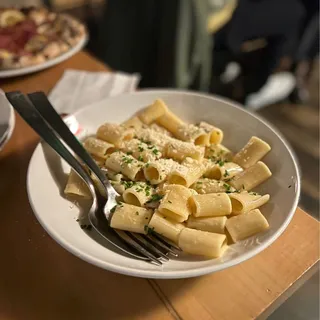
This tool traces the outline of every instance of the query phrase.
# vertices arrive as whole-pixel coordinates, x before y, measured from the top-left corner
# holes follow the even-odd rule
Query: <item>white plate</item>
[[[10,138],[12,134],[14,128],[15,120],[14,112],[12,107],[6,98],[2,90],[0,88],[0,150],[1,150]]]
[[[41,64],[27,67],[14,69],[4,70],[0,70],[0,78],[5,78],[19,76],[28,74],[43,70],[53,66],[60,63],[74,55],[82,49],[86,45],[88,38],[86,35],[82,40],[80,40],[78,44],[73,47],[68,51],[57,57],[49,60]]]
[[[291,219],[297,206],[300,189],[300,181],[298,169],[294,156],[287,143],[272,127],[263,120],[230,102],[207,95],[178,91],[160,91],[154,90],[117,96],[86,108],[75,114],[82,127],[86,129],[88,134],[94,133],[103,122],[112,122],[119,123],[127,119],[137,111],[153,102],[157,98],[162,98],[168,105],[172,111],[186,121],[194,123],[205,120],[223,129],[225,136],[224,144],[232,150],[238,150],[245,144],[252,135],[256,135],[268,142],[272,147],[272,151],[266,156],[264,160],[273,173],[273,177],[256,190],[271,195],[271,200],[262,210],[270,224],[270,228],[267,232],[238,243],[230,247],[222,258],[216,259],[204,259],[194,256],[184,256],[177,260],[172,260],[160,267],[141,261],[132,259],[122,255],[93,231],[87,232],[81,229],[76,221],[79,215],[79,210],[77,206],[63,197],[63,191],[69,170],[68,166],[56,156],[46,144],[38,145],[31,159],[27,177],[27,184],[29,199],[37,218],[41,224],[54,239],[73,254],[90,263],[109,270],[129,275],[150,278],[181,278],[198,276],[227,268],[250,258],[262,251],[278,238],[287,226]]]

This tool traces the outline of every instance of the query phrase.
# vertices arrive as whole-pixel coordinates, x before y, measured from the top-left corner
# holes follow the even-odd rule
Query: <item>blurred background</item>
[[[302,190],[300,206],[319,220],[319,0],[314,0],[1,0],[1,5],[45,5],[54,11],[69,13],[86,23],[90,34],[90,39],[86,49],[114,70],[141,74],[140,87],[165,87],[196,90],[226,97],[263,116],[278,128],[290,142],[298,157],[302,172]],[[271,319],[319,319],[319,278],[317,274],[298,291],[269,318]]]

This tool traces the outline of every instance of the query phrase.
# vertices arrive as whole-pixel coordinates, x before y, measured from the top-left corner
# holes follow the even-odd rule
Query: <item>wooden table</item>
[[[39,140],[36,134],[17,116],[15,129],[11,140],[0,154],[0,211],[2,219],[0,226],[0,320],[22,320],[105,319],[184,319],[188,320],[199,319],[235,320],[265,318],[279,304],[317,270],[319,255],[319,223],[299,208],[285,233],[270,247],[255,257],[239,265],[220,272],[197,278],[178,280],[151,280],[129,277],[102,270],[79,259],[65,250],[50,238],[35,219],[28,201],[26,189],[26,172],[31,155]],[[87,54],[82,52],[62,64],[42,72],[32,75],[0,82],[0,87],[6,91],[19,89],[25,91],[43,90],[47,92],[51,89],[67,68],[97,71],[108,70],[105,66]]]

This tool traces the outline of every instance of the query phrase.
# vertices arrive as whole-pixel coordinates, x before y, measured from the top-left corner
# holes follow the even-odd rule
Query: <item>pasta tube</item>
[[[157,99],[148,107],[143,110],[139,115],[140,120],[144,123],[146,124],[150,124],[156,120],[160,117],[164,115],[168,110],[167,106],[165,104],[161,99]]]
[[[232,217],[226,221],[226,228],[230,235],[233,241],[236,242],[247,238],[256,234],[264,231],[268,229],[269,227],[268,221],[266,219],[262,214],[259,209],[254,209],[254,210]]]
[[[203,194],[214,193],[229,192],[233,192],[236,190],[233,188],[228,184],[223,181],[221,181],[205,178],[201,178],[191,185],[191,188],[198,192],[196,193]]]
[[[98,128],[97,134],[97,138],[113,144],[117,147],[119,146],[122,141],[132,139],[134,135],[134,130],[131,128],[127,128],[124,126],[116,124],[106,123],[104,124]]]
[[[183,161],[182,165],[178,165],[171,173],[168,178],[168,182],[172,184],[177,184],[182,185],[186,187],[188,187],[192,184],[202,176],[205,170],[205,165],[198,161],[190,158],[185,158],[187,159]]]
[[[232,178],[243,171],[243,170],[238,164],[231,162],[218,161],[218,163],[212,163],[211,161],[211,164],[207,165],[207,168],[204,174],[204,176],[212,179],[221,180],[228,180]]]
[[[154,184],[158,184],[162,182],[167,178],[168,174],[174,170],[179,164],[173,160],[171,159],[160,159],[153,162],[147,164],[144,168],[144,175],[147,181],[154,185]]]
[[[110,225],[113,228],[133,232],[145,234],[146,232],[146,227],[151,219],[152,211],[147,209],[128,204],[122,203],[115,207],[114,211],[112,215]]]
[[[136,180],[140,180],[143,176],[142,168],[143,164],[143,163],[138,161],[130,155],[128,155],[120,151],[111,154],[106,160],[105,165],[107,168],[112,170],[116,172],[119,172],[126,176],[131,180],[135,181]]]
[[[159,151],[163,154],[164,154],[164,150],[167,144],[173,140],[175,140],[174,139],[165,134],[158,132],[148,128],[149,129],[142,129],[137,132],[136,133],[137,138],[147,144],[152,144],[156,146]]]
[[[191,191],[187,188],[180,185],[169,185],[164,189],[165,195],[161,201],[158,209],[161,214],[166,217],[178,222],[182,222],[188,219],[191,212],[188,203],[188,199],[191,195]]]
[[[177,161],[182,161],[188,157],[192,158],[196,160],[202,160],[204,155],[204,147],[196,146],[193,144],[188,142],[184,142],[177,140],[173,140],[167,144],[166,151],[166,157],[171,158]]]
[[[198,127],[192,124],[184,124],[180,126],[179,126],[175,135],[178,139],[185,141],[194,143],[196,145],[200,145],[204,146],[209,145],[209,136],[204,129]]]
[[[237,214],[241,214],[250,211],[259,207],[265,204],[270,198],[271,197],[267,194],[262,196],[256,193],[249,192],[244,192],[240,193],[230,193],[229,196],[231,200],[232,208],[232,213]]]
[[[134,117],[133,117],[129,119],[122,124],[125,128],[132,128],[136,130],[138,130],[142,128],[143,126],[143,122],[136,116]]]
[[[143,142],[137,139],[133,139],[128,141],[124,141],[121,145],[121,150],[126,153],[132,156],[140,161],[146,162],[161,158],[162,154],[154,144],[148,142],[148,143]]]
[[[210,194],[204,194],[194,195],[189,198],[189,204],[191,208],[193,216],[197,217],[212,216],[221,216],[230,215],[232,211],[231,201],[226,193],[214,193]]]
[[[108,154],[109,154],[115,151],[114,145],[99,139],[97,139],[93,137],[90,137],[85,140],[83,144],[85,149],[91,154],[98,157],[105,159],[107,158]]]
[[[244,168],[248,168],[256,163],[264,157],[271,149],[270,145],[265,142],[257,137],[253,136],[248,142],[234,157],[233,161],[238,164],[242,167]]]
[[[262,183],[269,178],[272,174],[268,167],[263,163],[263,162],[259,161],[257,163],[243,171],[243,172],[237,175],[233,178],[230,181],[231,186],[239,190],[245,190],[249,191],[257,186]]]
[[[179,238],[179,247],[185,252],[192,254],[200,255],[217,258],[223,254],[227,247],[227,242],[226,235],[214,233],[207,232],[188,228],[184,228],[181,232]]]
[[[187,221],[187,227],[189,228],[210,232],[224,234],[225,232],[225,226],[227,219],[225,216],[213,217],[196,218],[192,216],[191,215]]]
[[[205,157],[208,158],[209,158],[214,161],[220,161],[218,160],[226,161],[224,160],[231,161],[232,159],[232,152],[222,144],[211,144],[205,148]]]
[[[157,210],[156,209],[149,223],[149,228],[151,228],[156,232],[161,235],[171,240],[175,243],[178,244],[179,235],[181,231],[181,230],[186,227],[181,223],[175,222],[175,221],[165,217]]]
[[[64,193],[68,195],[77,195],[88,199],[92,197],[89,189],[87,185],[77,173],[73,170],[71,170],[68,179],[66,186],[64,190]]]
[[[179,127],[185,123],[173,113],[169,110],[167,110],[163,115],[156,120],[157,123],[168,130],[169,130],[175,137]]]
[[[223,131],[220,129],[209,124],[205,122],[200,122],[199,127],[205,130],[209,135],[209,143],[213,144],[217,144],[222,142],[223,138]]]
[[[124,202],[130,204],[137,206],[144,207],[146,202],[151,199],[151,196],[153,192],[153,190],[147,183],[143,182],[136,182],[138,183],[133,183],[133,185],[125,190],[122,195]]]

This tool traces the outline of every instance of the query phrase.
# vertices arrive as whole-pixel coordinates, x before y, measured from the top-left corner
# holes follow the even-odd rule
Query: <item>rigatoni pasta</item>
[[[178,244],[179,237],[181,230],[185,228],[185,226],[181,223],[179,223],[171,219],[165,217],[157,210],[156,209],[149,223],[149,228],[152,228],[152,230],[165,237],[171,240],[175,243]]]
[[[168,110],[167,106],[165,104],[161,99],[157,99],[148,107],[142,110],[142,111],[139,115],[140,120],[144,123],[148,125],[150,124],[165,114]]]
[[[201,178],[191,185],[191,188],[198,192],[196,193],[202,194],[213,193],[234,192],[236,191],[236,189],[232,187],[227,183],[224,181],[206,178]]]
[[[226,227],[233,241],[236,242],[247,238],[260,232],[266,231],[269,227],[268,222],[259,209],[254,209],[254,210],[229,218],[226,223]]]
[[[214,144],[218,144],[222,142],[223,138],[223,132],[222,130],[211,125],[205,122],[200,122],[199,127],[207,132],[209,136],[209,143]]]
[[[122,195],[124,202],[130,204],[137,206],[144,207],[146,203],[150,200],[153,193],[152,189],[147,183],[143,182],[133,183],[130,187],[126,188]]]
[[[147,164],[144,168],[144,175],[147,181],[154,185],[160,184],[162,182],[166,180],[169,174],[169,173],[173,172],[176,167],[180,164],[171,159],[160,159],[151,162]]]
[[[109,123],[105,123],[105,124],[99,127],[97,133],[97,138],[103,140],[112,144],[116,146],[117,147],[123,141],[132,139],[134,135],[134,131],[133,128],[128,128],[122,125],[113,124]]]
[[[204,231],[216,233],[225,234],[225,225],[227,220],[227,216],[211,217],[204,217],[196,218],[192,216],[191,215],[187,221],[187,227],[190,228],[199,230]]]
[[[124,203],[121,203],[115,207],[113,214],[112,214],[110,226],[116,229],[124,230],[143,234],[146,233],[146,225],[148,225],[152,215],[152,210],[150,210],[140,207]]]
[[[186,187],[190,186],[202,176],[205,170],[205,165],[201,162],[190,158],[186,158],[181,165],[177,165],[171,173],[168,178],[168,182],[172,184],[177,184],[182,185]]]
[[[238,164],[242,167],[244,168],[248,168],[253,165],[258,161],[262,159],[271,149],[270,145],[265,142],[257,137],[254,136],[250,138],[250,139],[246,145],[234,156],[233,161]]]
[[[268,229],[268,222],[259,210],[270,198],[269,194],[261,195],[251,190],[271,176],[271,170],[261,161],[270,149],[270,145],[257,137],[252,137],[246,145],[234,156],[228,145],[223,145],[223,131],[215,126],[203,121],[197,124],[187,123],[171,112],[164,102],[159,99],[121,125],[106,123],[98,128],[96,135],[85,140],[84,146],[110,180],[111,184],[119,194],[118,205],[112,209],[111,227],[118,229],[145,234],[149,232],[154,232],[176,243],[187,253],[219,258],[227,248],[227,234],[236,242]],[[71,171],[65,190],[65,194],[73,194],[83,197],[90,197],[90,192],[79,176]],[[103,193],[97,180],[93,177],[99,191]]]
[[[85,182],[82,179],[74,170],[71,170],[68,179],[67,183],[65,187],[64,192],[66,195],[74,195],[89,199],[92,197],[89,189]]]
[[[205,146],[209,145],[209,138],[210,138],[207,132],[203,129],[194,125],[190,124],[184,124],[180,126],[179,126],[175,135],[180,140],[194,143],[196,145],[200,145]]]
[[[166,149],[166,157],[171,158],[177,161],[182,161],[188,157],[192,158],[196,160],[202,160],[204,156],[204,147],[197,146],[189,142],[184,142],[177,140],[172,140],[167,144]]]
[[[247,212],[257,208],[260,207],[266,203],[267,203],[270,198],[271,197],[267,194],[262,196],[254,192],[250,192],[244,191],[245,192],[237,193],[230,193],[229,196],[231,200],[232,208],[232,213],[237,214],[239,214]]]
[[[109,154],[116,150],[115,149],[114,145],[110,143],[104,141],[93,137],[88,137],[84,142],[84,148],[91,154],[95,156],[104,159],[106,159],[108,155]]]
[[[119,172],[126,176],[131,180],[135,181],[140,179],[143,175],[142,169],[143,165],[143,164],[138,161],[130,155],[128,155],[120,151],[111,154],[106,160],[105,164],[106,168],[110,169],[116,172]]]
[[[214,216],[223,216],[230,215],[232,211],[232,207],[230,197],[225,193],[214,193],[212,194],[204,194],[194,195],[189,198],[189,204],[191,208],[192,213],[195,217]]]
[[[258,162],[241,173],[237,175],[232,179],[230,180],[230,184],[236,189],[241,190],[245,190],[249,191],[251,190],[265,181],[269,178],[270,178],[272,174],[267,165],[260,161],[258,161]]]
[[[160,213],[164,216],[172,219],[178,222],[182,222],[188,219],[188,218],[191,213],[190,206],[189,208],[188,200],[192,194],[190,190],[184,186],[178,185],[171,185],[164,189],[165,195],[161,201],[158,209]]]
[[[226,235],[202,231],[188,228],[184,228],[180,233],[179,242],[179,247],[184,251],[191,254],[202,255],[215,258],[221,256],[226,249],[227,243]]]

